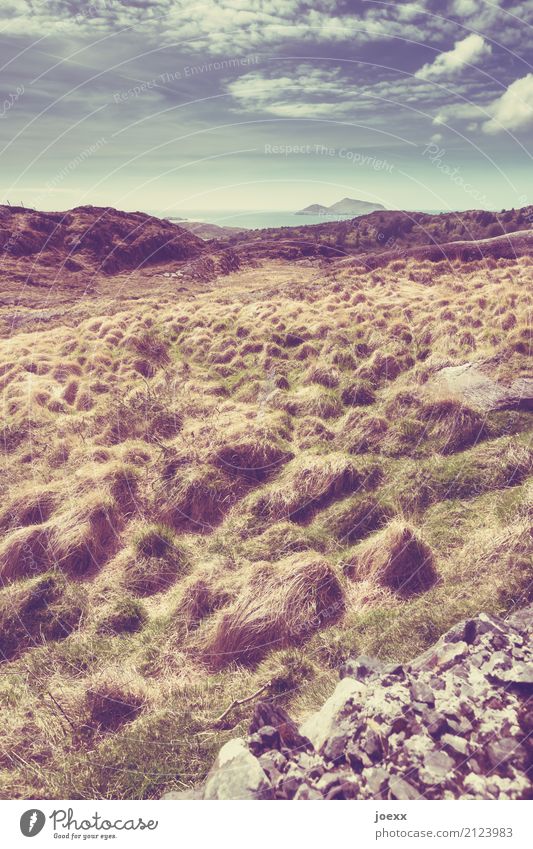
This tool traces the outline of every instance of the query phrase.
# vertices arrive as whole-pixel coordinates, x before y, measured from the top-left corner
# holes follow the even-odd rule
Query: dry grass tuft
[[[472,446],[485,437],[485,421],[479,413],[459,402],[451,399],[444,399],[439,401],[424,404],[418,412],[418,416],[424,423],[427,429],[436,443],[436,449],[445,454],[450,454]]]
[[[341,396],[342,401],[344,405],[349,406],[369,405],[375,403],[375,393],[369,383],[364,381],[358,381],[351,384],[343,389]]]
[[[332,366],[322,363],[317,363],[308,370],[306,378],[310,383],[315,383],[330,389],[335,388],[339,385],[340,379],[340,374],[338,370]]]
[[[414,529],[399,520],[395,520],[376,536],[362,544],[351,567],[347,569],[347,574],[358,580],[372,577],[377,583],[394,591],[401,596],[408,596],[428,590],[436,583],[437,579],[433,553],[427,544],[421,540]]]
[[[230,478],[214,466],[205,464],[199,467],[195,466],[179,468],[173,478],[165,481],[161,495],[158,500],[162,500],[161,518],[177,530],[185,530],[195,533],[204,533],[212,531],[220,522],[242,493],[238,481]]]
[[[295,522],[303,522],[309,519],[316,511],[324,508],[337,499],[357,491],[375,487],[380,478],[380,468],[375,464],[357,463],[339,451],[325,456],[302,455],[290,463],[281,479],[266,491],[259,494],[254,501],[252,509],[255,515],[270,520],[288,519]]]
[[[185,588],[176,614],[185,624],[187,631],[191,631],[197,629],[203,620],[230,602],[231,596],[221,583],[211,575],[206,575],[196,579]]]
[[[344,609],[344,597],[342,588],[329,563],[316,554],[308,553],[295,555],[275,564],[261,563],[256,565],[247,586],[230,609],[221,611],[209,633],[203,636],[202,656],[213,669],[220,669],[233,662],[245,664],[255,663],[273,649],[302,643],[318,629],[330,624],[340,617]]]
[[[278,433],[275,429],[267,427],[250,427],[224,436],[224,444],[214,450],[211,460],[214,464],[229,474],[249,480],[260,482],[271,476],[294,456],[285,441],[280,438]]]
[[[321,515],[318,520],[320,524],[328,533],[333,535],[342,544],[352,544],[362,539],[372,532],[380,528],[392,518],[393,512],[391,507],[370,496],[362,495],[357,495],[352,498],[340,502]]]
[[[125,567],[124,581],[127,589],[136,594],[143,596],[147,596],[168,590],[179,578],[185,575],[189,567],[189,555],[183,544],[178,541],[171,529],[161,525],[141,528],[134,536],[134,550]]]
[[[142,694],[131,686],[130,682],[121,682],[110,678],[106,680],[101,680],[88,689],[86,693],[86,705],[92,722],[104,731],[114,731],[124,724],[135,720],[140,713],[144,705],[144,699]]]
[[[0,660],[10,660],[29,648],[54,640],[64,639],[79,626],[87,601],[78,590],[70,585],[61,575],[47,574],[27,581],[13,588],[6,588],[0,592]]]
[[[126,597],[118,600],[99,621],[97,625],[97,632],[103,634],[117,635],[125,633],[131,634],[141,630],[147,620],[147,614],[143,606],[135,599]]]

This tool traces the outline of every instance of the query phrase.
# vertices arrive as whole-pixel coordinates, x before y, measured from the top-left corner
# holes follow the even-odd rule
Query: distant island
[[[373,203],[346,197],[328,207],[320,204],[312,204],[297,212],[296,215],[327,215],[335,216],[339,215],[356,216],[366,214],[379,210],[386,210],[382,204]]]

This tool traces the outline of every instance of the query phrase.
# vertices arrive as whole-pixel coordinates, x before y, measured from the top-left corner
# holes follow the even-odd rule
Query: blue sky
[[[533,4],[463,0],[407,2],[215,0],[197,2],[94,0],[0,0],[1,75],[0,138],[3,200],[46,209],[65,209],[83,203],[175,212],[185,209],[296,209],[314,201],[327,204],[347,195],[381,203],[390,208],[425,209],[509,208],[532,202],[531,139],[533,135]]]

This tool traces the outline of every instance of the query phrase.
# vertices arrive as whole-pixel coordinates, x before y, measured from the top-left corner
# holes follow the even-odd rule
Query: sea
[[[163,218],[170,218],[179,224],[178,218],[186,220],[214,224],[227,227],[238,227],[246,229],[257,229],[287,227],[297,227],[334,221],[351,220],[354,215],[300,215],[290,211],[220,210],[181,210],[174,212],[168,210],[149,210],[150,214]],[[421,210],[419,211],[435,213],[450,210]]]

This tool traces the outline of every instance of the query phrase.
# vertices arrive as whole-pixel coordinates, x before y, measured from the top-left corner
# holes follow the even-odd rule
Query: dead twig
[[[45,693],[50,698],[57,708],[73,729],[76,733],[76,726],[62,707],[49,690],[45,691]]]
[[[235,699],[220,716],[213,720],[213,725],[216,726],[221,724],[229,713],[236,707],[248,703],[260,695],[270,686],[271,682],[269,680],[251,695],[241,699]]]

